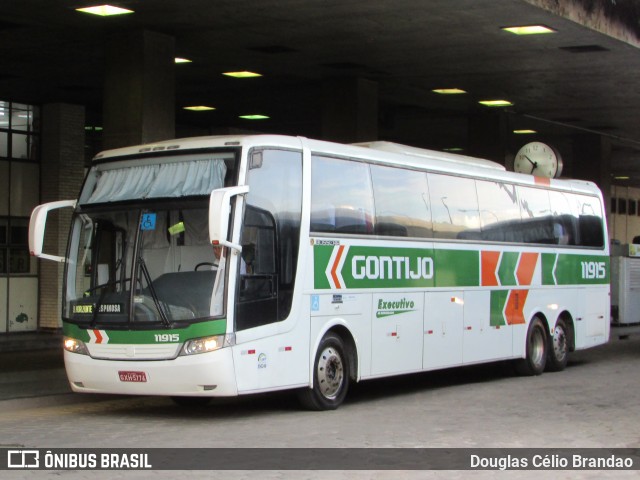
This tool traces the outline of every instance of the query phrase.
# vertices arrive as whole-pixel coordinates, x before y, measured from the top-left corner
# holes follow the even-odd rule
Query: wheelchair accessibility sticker
[[[155,230],[156,226],[156,213],[145,213],[147,214],[143,214],[141,222],[141,227],[140,225],[141,230]]]

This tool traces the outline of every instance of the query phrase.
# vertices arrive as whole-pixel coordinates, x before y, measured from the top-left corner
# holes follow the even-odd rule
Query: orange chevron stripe
[[[338,265],[339,263],[344,250],[344,245],[342,245],[338,247],[338,251],[334,261],[334,263],[331,270],[331,276],[334,282],[335,286],[339,289],[343,288],[342,287],[339,281],[339,279],[336,272],[337,272]]]
[[[529,291],[530,290],[510,290],[505,309],[505,318],[508,325],[526,324],[523,311]]]
[[[519,285],[531,285],[539,254],[537,253],[522,253],[520,257],[520,261],[516,271],[516,275]]]
[[[481,251],[481,286],[497,286],[499,285],[496,273],[497,268],[500,257],[500,252],[490,251]]]
[[[551,184],[551,179],[546,177],[542,177],[534,176],[534,180],[535,184],[539,185],[550,186]]]

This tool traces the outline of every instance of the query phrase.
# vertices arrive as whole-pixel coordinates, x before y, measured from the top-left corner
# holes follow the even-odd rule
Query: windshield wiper
[[[166,314],[157,294],[154,289],[152,281],[149,273],[143,258],[141,256],[138,261],[141,270],[147,284],[153,300],[156,307],[160,315],[162,321],[167,327],[171,327],[171,323]]]
[[[95,287],[98,288],[103,287],[97,301],[93,306],[92,318],[91,319],[90,328],[95,328],[98,314],[107,291],[106,284],[103,286]]]

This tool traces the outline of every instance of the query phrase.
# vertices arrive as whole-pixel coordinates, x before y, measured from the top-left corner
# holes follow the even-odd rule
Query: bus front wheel
[[[517,361],[516,365],[516,369],[519,374],[529,376],[542,374],[545,368],[547,357],[547,348],[548,344],[546,330],[543,322],[539,317],[534,317],[530,323],[527,334],[526,343],[526,358]]]
[[[313,371],[313,388],[305,389],[299,392],[298,396],[301,403],[304,407],[313,410],[332,410],[337,408],[343,401],[346,396],[349,385],[349,365],[344,342],[340,336],[330,332],[324,336],[317,350]]]

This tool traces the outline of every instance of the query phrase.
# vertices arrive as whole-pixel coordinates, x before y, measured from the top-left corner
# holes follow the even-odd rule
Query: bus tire
[[[349,387],[350,377],[349,361],[344,342],[341,337],[330,331],[324,336],[319,345],[314,362],[313,373],[313,388],[308,388],[298,392],[299,401],[305,408],[318,411],[325,410],[334,410],[344,401]]]
[[[547,371],[560,371],[564,370],[567,364],[569,351],[569,345],[568,330],[565,321],[561,318],[559,318],[555,326],[553,334],[549,339],[549,343],[547,363],[546,367]]]
[[[542,374],[546,366],[548,345],[546,329],[542,320],[538,317],[534,317],[531,321],[528,329],[526,341],[526,358],[517,361],[516,366],[516,371],[521,375],[530,376]]]

